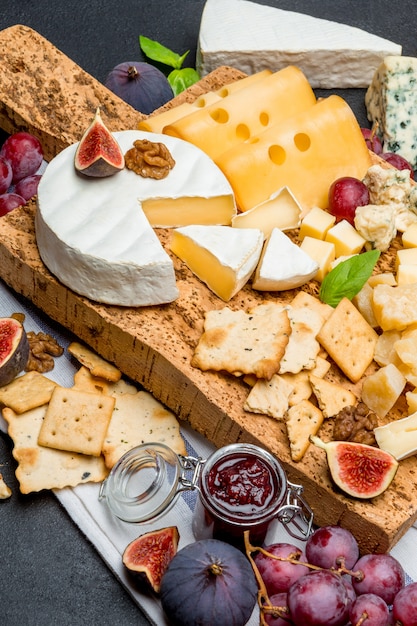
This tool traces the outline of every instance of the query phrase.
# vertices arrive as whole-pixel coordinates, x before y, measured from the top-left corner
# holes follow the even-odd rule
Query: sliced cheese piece
[[[313,238],[324,240],[328,230],[336,223],[336,217],[332,215],[327,211],[318,207],[313,207],[305,216],[302,220],[299,232],[299,240],[302,241],[306,236],[315,237]]]
[[[232,220],[232,226],[240,228],[261,228],[264,233],[265,239],[269,237],[274,228],[278,228],[283,231],[296,228],[300,225],[301,208],[295,197],[286,186],[274,193],[271,198],[247,211],[237,214]]]
[[[178,120],[174,123],[164,127],[164,133],[189,141],[203,150],[215,161],[220,154],[238,145],[277,123],[293,115],[311,108],[317,100],[312,89],[306,78],[298,68],[289,66],[231,94],[221,100]]]
[[[347,220],[341,220],[327,231],[325,238],[325,241],[335,244],[335,251],[336,257],[347,256],[353,255],[359,253],[365,245],[366,241]]]
[[[224,176],[207,155],[193,145],[167,136],[132,130],[114,134],[124,153],[131,148],[136,139],[160,140],[167,146],[175,160],[175,165],[166,178],[159,180],[144,178],[127,169],[107,178],[94,179],[77,174],[74,165],[75,144],[64,150],[48,164],[38,189],[38,208],[35,221],[37,243],[42,260],[52,273],[70,289],[93,300],[106,303],[127,306],[142,306],[163,304],[175,300],[178,295],[173,264],[146,217],[147,200],[164,199],[167,221],[171,223],[180,198],[192,198],[195,222],[215,198],[224,206],[224,198],[228,198],[230,220],[234,203],[232,190]]]
[[[191,270],[202,281],[219,297],[227,302],[246,284],[255,269],[261,255],[263,242],[263,232],[258,229],[235,229],[225,226],[188,226],[176,229],[172,233],[171,249]]]
[[[264,67],[278,69],[292,63],[300,67],[307,75],[313,87],[332,88],[355,87],[367,87],[371,81],[373,73],[385,56],[391,54],[401,54],[401,46],[357,28],[295,12],[283,10],[243,0],[207,0],[202,16],[197,49],[197,68],[203,75],[222,65],[229,65],[250,74]]]
[[[300,246],[300,249],[309,255],[312,259],[316,261],[319,267],[319,268],[315,276],[316,281],[322,282],[327,273],[330,271],[331,264],[335,258],[335,247],[334,243],[313,238],[309,236],[305,236]]]
[[[400,396],[406,384],[406,379],[397,367],[393,363],[389,363],[364,379],[361,394],[362,400],[378,417],[382,418],[386,416]]]
[[[374,124],[378,124],[378,132],[382,136],[384,152],[397,152],[409,161],[415,170],[417,166],[417,121],[414,113],[417,94],[417,58],[402,56],[398,53],[386,56],[374,73],[372,80],[367,90],[365,97],[368,119]]]
[[[178,106],[150,116],[139,122],[138,127],[139,130],[158,133],[162,133],[164,126],[165,126],[178,120],[195,111],[195,107],[193,103],[185,102]]]
[[[278,228],[274,228],[263,249],[261,258],[255,272],[252,287],[257,290],[278,291],[297,288],[314,278],[319,269],[318,263],[314,260],[285,234]]]
[[[375,438],[379,447],[394,456],[399,461],[417,453],[417,411],[407,417],[393,421],[383,426],[378,427],[374,429]]]
[[[351,176],[362,179],[371,164],[371,158],[358,123],[349,105],[337,95],[332,95],[321,100],[304,112],[292,115],[283,122],[274,125],[258,135],[225,152],[216,158],[216,162],[228,178],[234,190],[238,207],[241,211],[245,211],[268,199],[281,187],[286,186],[290,189],[305,212],[316,206],[325,209],[328,204],[328,191],[332,182],[342,176]]]

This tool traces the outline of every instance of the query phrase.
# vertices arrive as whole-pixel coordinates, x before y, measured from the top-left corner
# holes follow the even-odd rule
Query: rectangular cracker
[[[352,382],[358,382],[363,375],[373,359],[378,335],[348,298],[343,298],[323,325],[317,336],[318,341],[337,365]]]
[[[43,447],[37,444],[38,435],[48,406],[44,405],[19,415],[9,408],[3,409],[3,415],[8,425],[8,433],[14,443],[13,455],[18,464],[16,471],[16,476],[22,493],[38,492],[44,489],[57,489],[89,482],[101,482],[108,474],[103,457],[94,457]]]
[[[127,393],[116,395],[116,401],[113,413],[105,438],[102,449],[106,465],[110,470],[125,452],[138,445],[154,442],[164,443],[178,454],[186,454],[185,444],[180,432],[179,423],[174,414],[169,411],[149,393],[144,391],[139,391],[135,394]]]
[[[39,433],[38,442],[42,446],[100,457],[104,439],[112,414],[115,403],[115,398],[109,396],[81,391],[75,389],[57,388],[52,395],[51,399],[46,411],[45,418]]]
[[[9,384],[0,388],[0,403],[7,407],[11,408],[15,413],[20,414],[48,403],[55,388],[60,387],[57,383],[36,371],[30,371],[16,378]]]
[[[68,346],[68,351],[83,365],[88,368],[93,376],[100,377],[111,382],[117,382],[121,377],[121,371],[116,367],[98,355],[92,350],[86,346],[80,343],[75,341]]]
[[[227,307],[220,310],[208,311],[205,316],[204,331],[199,341],[190,364],[203,370],[226,371],[237,376],[253,374],[258,378],[263,378],[270,380],[274,374],[278,372],[291,332],[291,326],[287,311],[279,303],[267,303],[255,307],[246,312],[242,310],[234,311]]]

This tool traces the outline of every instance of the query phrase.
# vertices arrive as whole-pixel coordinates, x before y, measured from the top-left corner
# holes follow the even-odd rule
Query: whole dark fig
[[[105,86],[118,96],[137,110],[145,114],[149,114],[156,109],[162,106],[167,102],[172,99],[174,95],[171,87],[165,75],[155,67],[145,62],[124,62],[116,66],[108,75],[105,82]]]

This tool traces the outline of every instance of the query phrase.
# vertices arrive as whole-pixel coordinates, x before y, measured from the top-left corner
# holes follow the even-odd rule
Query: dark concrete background
[[[15,465],[11,452],[12,446],[7,436],[0,435],[0,470],[13,490],[13,498],[0,503],[0,624],[10,626],[97,626],[141,626],[149,623],[51,493],[20,496],[14,474]],[[101,82],[113,66],[123,61],[142,60],[138,39],[141,34],[156,40],[182,54],[190,48],[187,65],[193,65],[200,21],[204,0],[67,0],[0,0],[0,29],[20,23],[35,29]],[[306,13],[359,27],[402,44],[403,54],[417,56],[417,5],[411,0],[258,0],[258,3]],[[366,124],[362,90],[338,91],[353,108],[361,124]]]

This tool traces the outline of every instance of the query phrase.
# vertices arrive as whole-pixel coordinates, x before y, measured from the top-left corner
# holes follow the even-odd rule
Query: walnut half
[[[168,149],[163,143],[153,142],[146,139],[134,141],[133,148],[129,149],[125,155],[125,164],[127,168],[133,171],[137,174],[145,178],[162,179],[166,177],[174,166],[175,162]]]
[[[48,334],[42,332],[36,333],[30,330],[27,334],[30,350],[28,363],[26,367],[26,371],[36,371],[43,373],[50,371],[54,368],[54,361],[53,357],[61,356],[64,350],[53,337]]]
[[[359,402],[357,406],[348,406],[343,408],[334,418],[333,438],[336,441],[349,441],[358,443],[362,443],[370,445],[376,445],[376,440],[374,434],[374,428],[378,426],[378,422],[377,417],[363,402]]]

